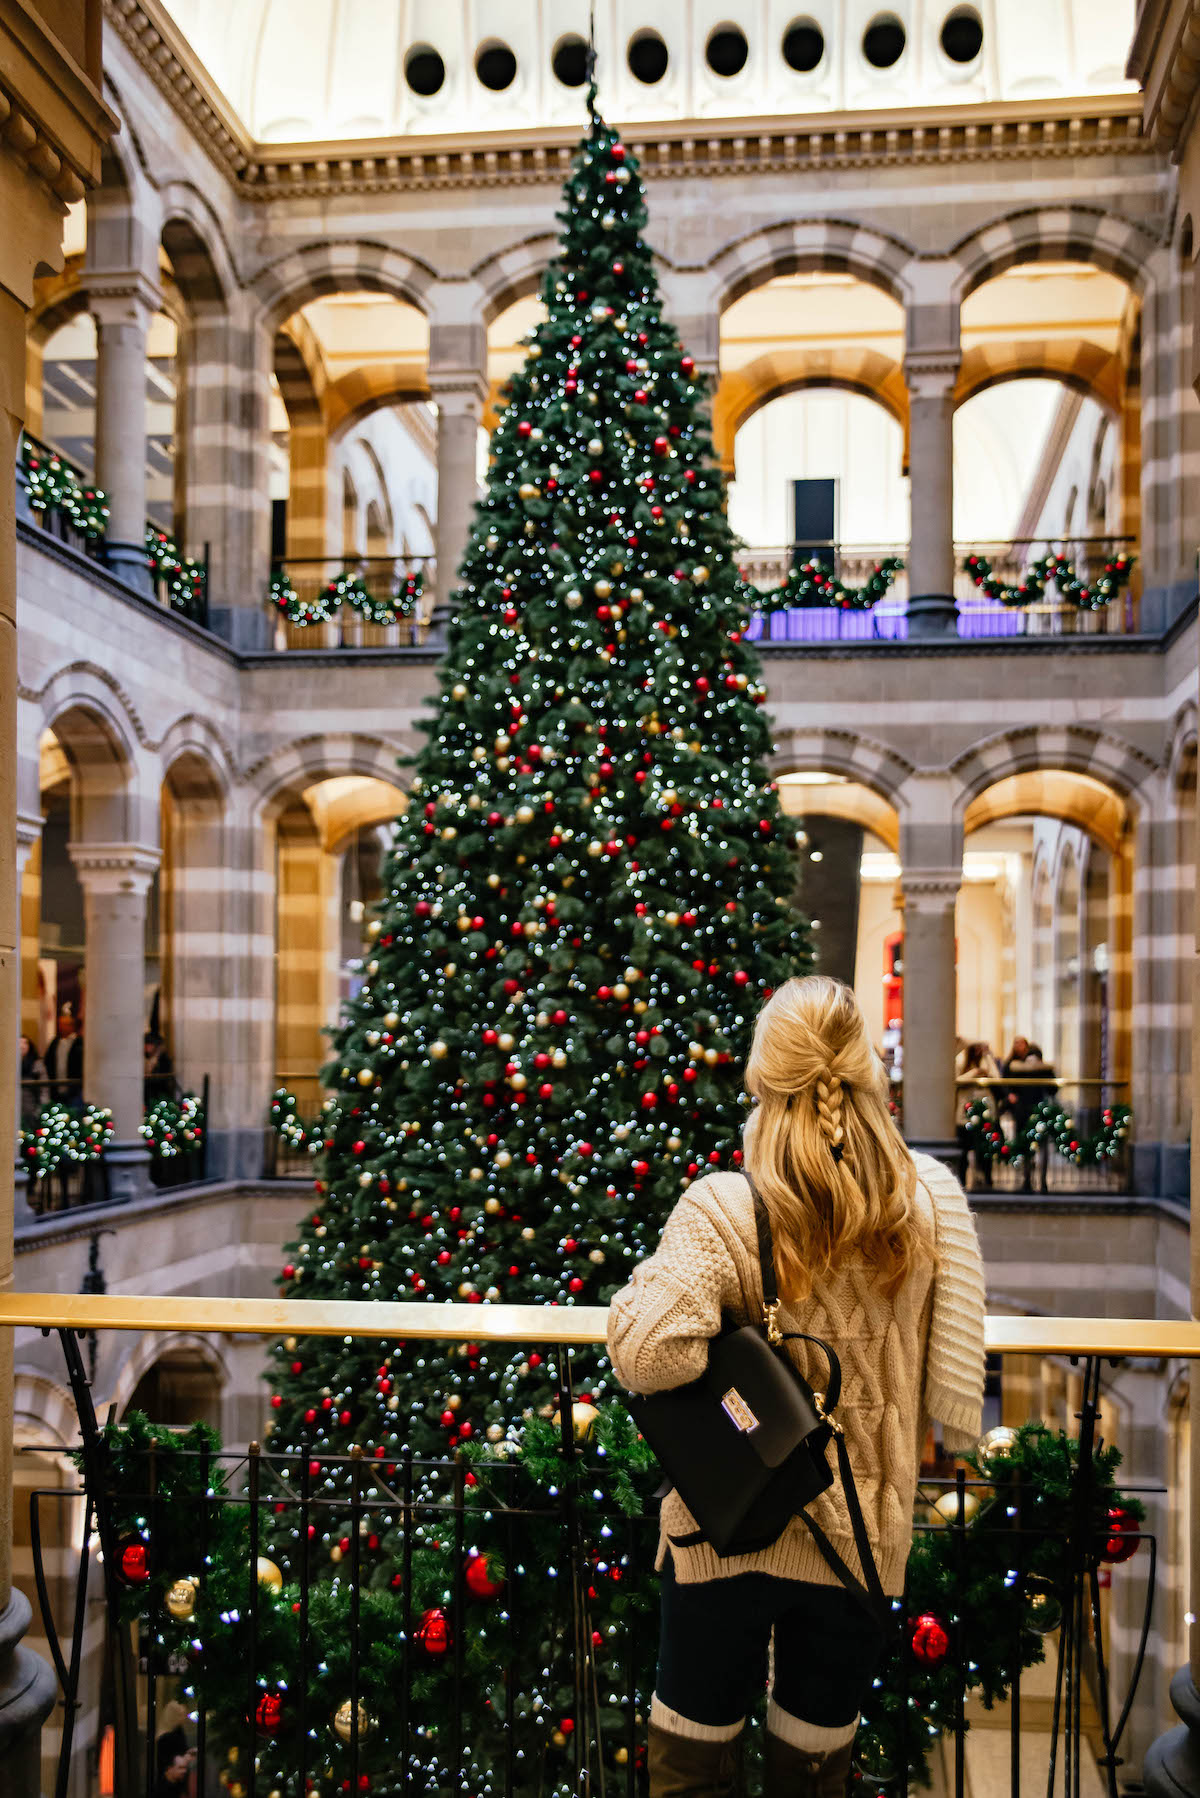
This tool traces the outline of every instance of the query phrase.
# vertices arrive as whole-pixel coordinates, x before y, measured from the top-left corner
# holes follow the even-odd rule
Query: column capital
[[[961,365],[961,351],[956,347],[944,347],[938,350],[908,351],[903,361],[903,373],[911,399],[948,399],[952,397]]]
[[[162,859],[160,849],[145,845],[90,843],[69,843],[68,851],[81,886],[87,894],[101,895],[118,894],[145,895]]]
[[[88,308],[99,325],[135,324],[148,329],[150,321],[162,305],[162,289],[141,270],[84,271],[80,285],[86,294]]]
[[[927,913],[934,913],[953,908],[962,884],[962,868],[950,868],[901,870],[900,889],[904,908]]]
[[[431,398],[441,412],[461,415],[470,412],[481,413],[488,397],[488,383],[485,375],[479,370],[469,367],[429,369],[428,382]]]

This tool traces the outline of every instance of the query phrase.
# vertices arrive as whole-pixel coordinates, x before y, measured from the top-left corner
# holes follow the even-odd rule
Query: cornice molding
[[[1141,129],[1141,96],[1128,94],[962,106],[702,121],[618,124],[650,180],[859,169],[886,164],[906,165],[1155,153]],[[419,137],[266,145],[252,140],[157,0],[103,0],[106,21],[243,198],[256,202],[341,195],[562,184],[583,127],[553,127]]]
[[[99,179],[101,150],[118,129],[118,121],[82,70],[39,16],[29,8],[0,1],[0,148],[23,163],[57,200],[67,205],[74,203]]]
[[[1145,91],[1145,128],[1148,136],[1158,148],[1170,149],[1176,160],[1182,149],[1187,123],[1200,95],[1200,0],[1190,0],[1177,26],[1173,40],[1168,45],[1165,34],[1170,21],[1170,4],[1165,3],[1141,6],[1127,66],[1131,77],[1140,81]]]

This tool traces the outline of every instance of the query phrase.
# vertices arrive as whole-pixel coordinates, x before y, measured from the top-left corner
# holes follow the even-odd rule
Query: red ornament
[[[118,1546],[118,1564],[121,1578],[130,1585],[144,1584],[149,1579],[148,1546],[145,1541],[139,1538],[130,1538]]]
[[[1122,1507],[1114,1506],[1108,1510],[1106,1520],[1107,1534],[1099,1557],[1108,1564],[1119,1564],[1129,1559],[1136,1553],[1140,1543],[1138,1533],[1140,1525],[1130,1512]]]
[[[949,1639],[947,1631],[938,1618],[931,1613],[923,1613],[912,1623],[911,1647],[914,1658],[923,1665],[937,1668],[944,1660],[949,1650]]]
[[[283,1719],[283,1698],[278,1692],[265,1692],[259,1700],[254,1713],[255,1726],[262,1734],[273,1734],[280,1726]]]
[[[660,456],[664,456],[668,453],[670,446],[668,438],[663,436],[659,436],[654,439],[653,446],[655,453]]]
[[[476,1597],[483,1599],[493,1599],[502,1592],[504,1584],[503,1576],[493,1569],[485,1553],[469,1555],[466,1564],[464,1576],[466,1587]]]
[[[445,1654],[451,1646],[452,1638],[448,1620],[443,1609],[438,1607],[425,1610],[415,1634],[415,1639],[428,1655],[440,1657]]]

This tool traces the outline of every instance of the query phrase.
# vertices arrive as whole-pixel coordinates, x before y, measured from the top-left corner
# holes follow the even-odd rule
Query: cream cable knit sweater
[[[858,1258],[819,1285],[804,1304],[780,1307],[781,1326],[827,1339],[838,1352],[843,1368],[843,1395],[838,1409],[883,1587],[890,1595],[901,1593],[912,1534],[912,1513],[923,1441],[930,1418],[942,1423],[945,1446],[959,1452],[974,1446],[980,1433],[984,1368],[984,1277],[975,1230],[962,1190],[951,1172],[931,1158],[917,1154],[916,1216],[937,1249],[937,1267],[919,1267],[893,1301],[883,1297],[875,1270]],[[619,1380],[639,1394],[670,1389],[699,1377],[724,1313],[740,1323],[761,1318],[762,1291],[751,1193],[741,1174],[707,1176],[686,1190],[668,1220],[659,1248],[611,1301],[607,1348]],[[706,1543],[681,1549],[670,1544],[697,1527],[677,1491],[663,1500],[658,1565],[670,1546],[677,1579],[689,1583],[754,1571],[823,1584],[837,1583],[798,1517],[768,1550],[722,1560]],[[812,1515],[853,1570],[858,1563],[839,1480],[835,1485],[812,1506]],[[802,1373],[819,1391],[825,1384],[825,1358],[805,1343],[788,1346]]]

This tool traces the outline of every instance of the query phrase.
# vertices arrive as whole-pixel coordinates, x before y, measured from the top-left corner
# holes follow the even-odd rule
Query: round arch
[[[554,233],[538,233],[479,262],[470,271],[471,279],[478,284],[483,296],[483,321],[486,327],[510,305],[539,291],[546,268],[557,253],[558,243]]]
[[[829,729],[808,731],[797,730],[779,732],[772,764],[773,775],[800,772],[838,774],[865,787],[895,810],[900,805],[899,796],[904,783],[915,770],[913,765],[889,747],[854,733]]]
[[[757,412],[773,400],[800,390],[836,388],[854,392],[881,405],[902,427],[907,462],[909,397],[899,363],[876,351],[830,346],[813,349],[783,350],[765,354],[720,378],[713,404],[712,425],[714,445],[728,476],[733,474],[736,432]]]
[[[1037,378],[1052,379],[1097,401],[1115,422],[1121,417],[1123,378],[1119,358],[1094,344],[1081,340],[1015,340],[1005,343],[988,343],[973,346],[964,353],[953,397],[956,409],[990,387],[1018,379]]]
[[[1132,745],[1088,727],[1071,725],[1063,726],[1035,726],[999,733],[965,752],[950,767],[960,786],[955,808],[957,820],[964,822],[972,802],[988,787],[1009,775],[1056,769],[1091,776],[1097,783],[1111,788],[1120,798],[1129,802],[1141,782],[1156,771],[1154,761]]]
[[[136,1339],[128,1355],[119,1367],[110,1398],[119,1415],[124,1412],[142,1380],[160,1363],[174,1361],[189,1361],[197,1364],[212,1377],[221,1393],[229,1388],[232,1378],[232,1369],[220,1338],[193,1332],[146,1333]]]
[[[334,733],[309,736],[275,751],[248,769],[245,777],[254,792],[254,810],[260,818],[277,814],[292,797],[322,780],[347,775],[358,775],[383,781],[403,792],[404,787],[398,765],[399,759],[410,753],[410,745],[360,733]]]
[[[188,183],[171,182],[163,192],[164,211],[161,241],[170,261],[177,285],[190,311],[203,307],[227,305],[239,284],[221,223],[202,194]]]
[[[733,301],[776,276],[816,270],[850,274],[882,290],[903,305],[909,299],[907,269],[915,251],[899,239],[854,222],[834,219],[818,219],[783,223],[755,231],[728,244],[706,265],[714,280],[718,312],[723,312]]]
[[[1095,208],[1076,205],[1025,209],[988,222],[959,241],[949,253],[961,270],[954,286],[954,299],[959,303],[987,281],[1018,264],[1045,261],[1069,261],[1093,264],[1123,279],[1131,289],[1140,294],[1147,279],[1147,266],[1159,246],[1143,229],[1126,218]]]
[[[226,744],[212,725],[198,714],[188,714],[173,723],[159,745],[161,777],[164,784],[173,784],[181,796],[227,799],[234,783],[233,759]]]
[[[805,781],[792,784],[784,776],[779,778],[781,800],[786,815],[804,817],[836,817],[858,824],[878,838],[896,855],[899,851],[899,816],[897,808],[872,788],[841,775],[821,783]]]
[[[331,437],[344,435],[376,411],[392,405],[415,401],[428,401],[431,396],[428,380],[417,377],[410,363],[396,362],[376,363],[350,370],[326,388],[324,397],[325,419]]]
[[[1017,817],[1034,816],[1050,817],[1079,829],[1114,855],[1118,853],[1128,833],[1129,808],[1111,786],[1086,774],[1049,767],[1003,776],[981,792],[967,807],[963,817],[964,836],[968,836],[990,824]]]
[[[370,241],[327,239],[301,246],[261,270],[250,286],[261,318],[275,328],[311,300],[334,293],[360,291],[381,292],[412,305],[428,316],[435,271],[427,264],[410,255]]]

